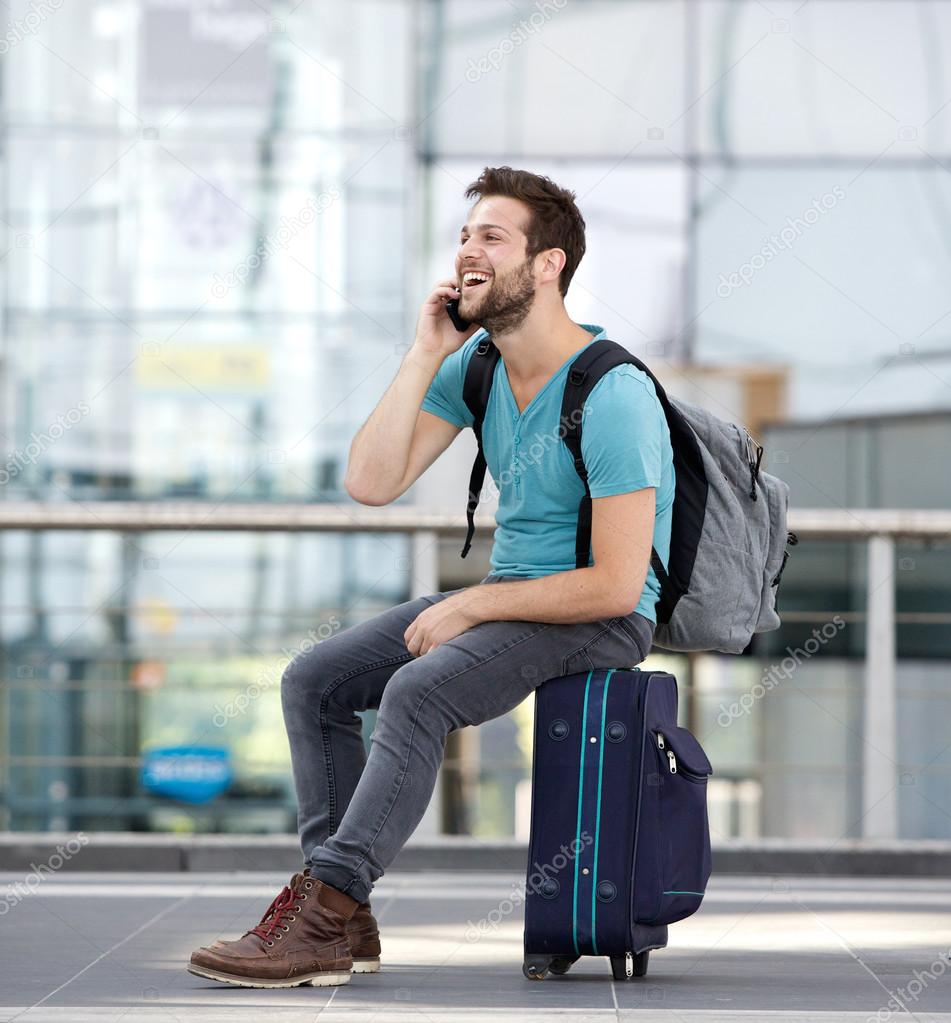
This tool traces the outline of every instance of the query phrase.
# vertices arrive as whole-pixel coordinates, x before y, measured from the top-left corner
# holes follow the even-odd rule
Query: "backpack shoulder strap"
[[[469,550],[474,532],[474,514],[477,507],[487,468],[483,450],[482,429],[497,362],[501,353],[487,336],[480,341],[473,351],[466,370],[463,389],[463,400],[473,416],[473,429],[477,441],[478,451],[470,474],[469,491],[466,511],[467,519],[467,533],[461,556],[465,558]]]
[[[592,518],[592,506],[581,445],[584,404],[594,387],[610,369],[623,364],[633,364],[652,380],[666,416],[669,416],[669,401],[663,388],[650,371],[639,359],[617,342],[605,338],[594,342],[584,349],[571,365],[565,385],[561,415],[561,428],[564,432],[563,439],[572,456],[575,468],[585,488],[585,494],[580,503],[576,536],[576,568],[587,567],[590,553]],[[662,593],[669,591],[671,584],[666,570],[655,548],[651,547],[651,564],[661,586]]]

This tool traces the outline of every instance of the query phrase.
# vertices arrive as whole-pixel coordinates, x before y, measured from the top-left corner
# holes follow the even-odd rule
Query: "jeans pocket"
[[[646,627],[649,623],[645,622],[645,632],[639,633],[637,624],[624,629],[625,618],[620,617],[600,620],[597,625],[601,626],[596,633],[565,657],[562,663],[562,674],[609,668],[632,668],[645,657],[644,645],[651,646]]]
[[[462,587],[444,591],[440,591],[425,595],[420,598],[432,605],[448,597],[464,592],[468,587]]]
[[[639,653],[639,661],[644,660],[651,650],[655,626],[653,622],[636,612],[632,614],[614,619],[611,626],[634,643]]]

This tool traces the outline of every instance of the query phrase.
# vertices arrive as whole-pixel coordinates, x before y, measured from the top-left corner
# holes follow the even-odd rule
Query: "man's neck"
[[[575,352],[587,345],[595,335],[570,319],[566,314],[551,321],[532,322],[531,316],[513,333],[490,337],[501,354],[509,380],[514,383],[518,382],[527,383],[538,380],[546,380]]]

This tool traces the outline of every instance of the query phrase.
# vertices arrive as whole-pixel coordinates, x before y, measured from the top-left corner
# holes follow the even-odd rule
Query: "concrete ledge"
[[[872,840],[858,839],[793,841],[780,839],[760,839],[754,842],[738,841],[718,843],[713,846],[713,870],[720,874],[784,874],[856,876],[948,876],[951,869],[951,840]]]
[[[301,857],[296,835],[208,835],[192,836],[128,833],[5,833],[0,835],[0,871],[27,873],[43,866],[50,870],[158,872],[201,871],[265,871],[290,872],[300,867]],[[765,839],[754,842],[736,841],[715,844],[712,853],[715,874],[782,874],[858,876],[951,876],[951,841],[874,841],[870,840],[808,841]],[[466,836],[446,836],[409,842],[390,870],[444,870],[524,872],[527,864],[527,846],[514,839],[481,840]]]

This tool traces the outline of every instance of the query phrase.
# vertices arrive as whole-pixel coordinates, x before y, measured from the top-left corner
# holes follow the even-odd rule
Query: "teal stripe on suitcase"
[[[578,943],[577,924],[578,878],[580,854],[580,839],[583,803],[584,781],[584,765],[587,728],[587,714],[588,698],[591,679],[593,672],[589,671],[586,681],[582,714],[581,742],[580,757],[576,833],[572,917],[572,935],[574,950],[576,954],[580,955]]]
[[[586,954],[581,949],[590,946],[597,955],[596,932],[597,866],[603,769],[603,749],[607,694],[610,678],[615,669],[589,672],[586,680],[581,719],[581,748],[579,754],[579,772],[572,916],[572,939],[576,955]],[[594,736],[600,744],[597,773],[593,774],[593,763],[589,760],[589,784],[593,790],[585,797],[585,772],[586,748]],[[591,886],[591,915],[587,920],[582,912],[579,918],[579,887],[583,879]],[[586,828],[594,833],[592,853],[585,855],[587,846],[582,844],[581,835]],[[585,856],[588,875],[580,875],[582,855]]]
[[[602,692],[599,740],[600,751],[599,756],[596,804],[597,808],[596,814],[592,877],[591,918],[591,929],[592,945],[595,955],[599,954],[597,947],[596,906],[599,840],[603,769],[605,720],[609,685],[614,669],[610,669],[607,674]]]

